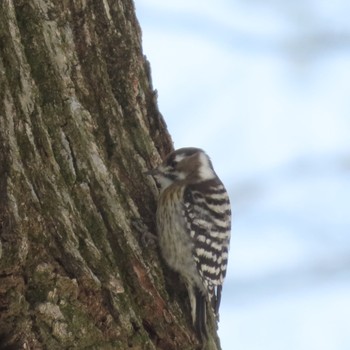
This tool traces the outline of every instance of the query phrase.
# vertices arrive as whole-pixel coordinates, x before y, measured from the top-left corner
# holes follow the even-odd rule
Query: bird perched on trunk
[[[231,213],[229,197],[223,184],[215,172],[208,156],[203,150],[196,148],[181,148],[169,154],[161,165],[146,173],[155,177],[160,186],[160,193],[156,216],[159,245],[163,256],[168,265],[182,276],[186,284],[190,301],[193,324],[202,339],[207,338],[207,308],[211,307],[218,320],[221,293],[227,266],[231,224]]]

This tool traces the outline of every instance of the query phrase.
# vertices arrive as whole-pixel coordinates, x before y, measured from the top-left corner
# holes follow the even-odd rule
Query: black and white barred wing
[[[218,179],[215,179],[186,187],[184,200],[187,224],[193,244],[193,253],[196,264],[204,285],[207,289],[215,311],[217,312],[219,307],[222,286],[226,273],[231,224],[231,214],[229,198],[224,186]]]

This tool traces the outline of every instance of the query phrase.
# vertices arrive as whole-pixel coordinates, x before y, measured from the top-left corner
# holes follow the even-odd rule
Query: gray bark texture
[[[156,187],[152,179],[146,178],[143,172],[155,166],[172,148],[172,142],[156,103],[156,95],[152,87],[148,62],[142,54],[140,31],[132,0],[62,0],[0,0],[0,349],[198,349],[200,345],[191,325],[190,314],[186,291],[179,278],[164,265],[156,244],[143,241],[148,232],[155,234]]]

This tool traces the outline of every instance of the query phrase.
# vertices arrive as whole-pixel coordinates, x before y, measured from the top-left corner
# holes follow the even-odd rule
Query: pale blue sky
[[[143,49],[151,64],[154,88],[158,90],[160,110],[166,121],[176,147],[195,146],[204,148],[211,157],[217,171],[230,191],[234,216],[228,278],[225,283],[220,328],[223,349],[254,350],[346,350],[350,348],[350,333],[347,328],[350,320],[350,42],[350,4],[344,0],[332,1],[303,0],[290,2],[273,0],[255,1],[194,1],[134,0],[143,33]]]

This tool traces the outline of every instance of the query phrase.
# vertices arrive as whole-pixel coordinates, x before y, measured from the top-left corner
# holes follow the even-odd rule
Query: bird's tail
[[[204,340],[208,338],[207,320],[207,300],[206,298],[201,291],[197,288],[196,287],[194,291],[195,297],[195,309],[193,323],[194,321],[194,326],[199,336],[202,340]]]

